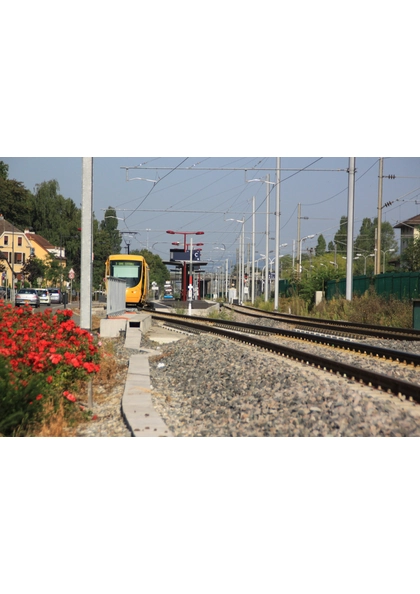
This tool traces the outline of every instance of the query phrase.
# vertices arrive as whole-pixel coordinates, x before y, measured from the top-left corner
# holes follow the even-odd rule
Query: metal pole
[[[377,232],[377,252],[378,256],[376,259],[376,263],[375,274],[380,274],[380,270],[381,238],[382,211],[383,176],[383,158],[379,158],[379,168],[378,191],[378,201]]]
[[[15,298],[15,283],[14,262],[14,258],[15,260],[14,251],[14,225],[12,222],[12,263],[11,261],[12,267],[12,284],[11,299],[14,304]]]
[[[354,223],[354,204],[355,182],[355,158],[349,158],[349,168],[348,199],[348,216],[347,239],[347,249],[346,272],[346,299],[350,301],[352,300],[353,286],[353,278],[352,274],[353,260],[353,245]]]
[[[242,228],[242,265],[241,286],[241,290],[242,304],[244,301],[244,285],[245,265],[245,245],[244,247],[245,237],[244,231],[245,223],[245,217],[243,217]]]
[[[92,232],[93,210],[93,158],[82,158],[82,220],[81,243],[81,285],[80,308],[80,326],[84,329],[91,331],[92,288]]]
[[[274,302],[274,310],[278,311],[279,307],[279,263],[280,231],[280,168],[281,160],[279,156],[276,160],[276,201],[275,224],[275,269],[275,279]]]
[[[268,265],[269,257],[269,231],[270,223],[269,219],[270,191],[269,184],[270,178],[270,174],[267,174],[266,178],[267,182],[266,184],[267,188],[266,193],[266,256],[265,285],[264,289],[265,301],[266,302],[268,301],[269,291],[269,281],[268,283],[269,277]]]
[[[302,204],[298,203],[297,226],[297,263],[298,268],[297,272],[298,274],[298,278],[300,278],[300,269],[301,259],[300,255],[301,251],[300,228],[301,212],[301,205]]]
[[[255,196],[253,196],[252,201],[252,266],[251,289],[251,299],[252,305],[254,305],[255,299]]]
[[[226,265],[225,284],[225,301],[229,301],[228,286],[228,259],[226,259]]]

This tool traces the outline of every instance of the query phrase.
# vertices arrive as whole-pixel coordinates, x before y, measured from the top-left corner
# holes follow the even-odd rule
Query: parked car
[[[40,300],[40,304],[44,304],[51,305],[51,296],[47,288],[41,288],[39,289],[35,289],[38,295]]]
[[[50,294],[51,298],[51,303],[58,303],[58,304],[62,303],[62,294],[59,288],[49,288],[48,290]]]
[[[40,300],[38,295],[35,289],[28,288],[24,288],[17,291],[15,298],[15,304],[16,306],[28,304],[34,307],[40,307]]]
[[[0,287],[0,299],[10,299],[10,288],[8,288]]]

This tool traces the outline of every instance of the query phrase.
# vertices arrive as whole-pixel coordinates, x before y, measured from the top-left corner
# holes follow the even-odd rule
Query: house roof
[[[19,228],[10,223],[0,214],[0,235],[1,235],[6,232],[9,233],[23,233]]]
[[[30,232],[28,233],[29,232],[25,233],[26,236],[29,240],[34,242],[41,246],[41,247],[47,251],[50,249],[54,249],[54,246],[47,240],[43,237],[35,233]]]
[[[405,221],[397,223],[393,228],[396,229],[401,229],[407,227],[413,227],[420,226],[420,215],[417,215]]]

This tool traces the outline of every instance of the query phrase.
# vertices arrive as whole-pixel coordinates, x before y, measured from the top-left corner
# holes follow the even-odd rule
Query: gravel
[[[153,404],[175,436],[420,436],[420,406],[398,398],[281,357],[224,339],[203,335],[195,335],[160,347],[146,335],[142,337],[141,347],[159,349],[160,355],[150,358],[150,369]],[[76,434],[81,437],[130,437],[131,433],[124,423],[121,412],[121,403],[130,356],[138,351],[124,348],[123,340],[115,339],[115,352],[121,368],[116,384],[108,394],[99,386],[95,387],[96,398],[92,412],[98,418],[79,427]],[[387,341],[369,340],[369,342],[390,348],[420,353],[420,344],[411,342],[391,344]],[[303,348],[323,354],[318,345],[300,342],[295,348]],[[401,374],[404,367],[380,362],[383,367]],[[343,357],[350,363],[348,351],[334,351],[334,357]],[[418,371],[408,367],[406,373],[419,377]],[[372,363],[379,372],[377,359],[372,359]]]
[[[210,336],[200,335],[161,347],[161,355],[150,359],[153,404],[175,436],[420,436],[420,406],[340,378],[263,351],[257,351],[246,346]]]

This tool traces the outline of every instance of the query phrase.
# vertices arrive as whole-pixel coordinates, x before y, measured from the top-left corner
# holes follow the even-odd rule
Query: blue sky
[[[227,258],[235,260],[241,223],[226,220],[245,218],[245,244],[251,243],[252,221],[252,197],[256,196],[256,254],[265,254],[265,205],[267,183],[245,181],[255,178],[265,178],[269,173],[271,182],[275,181],[276,158],[252,157],[247,158],[183,157],[175,158],[133,157],[94,158],[94,215],[101,221],[108,206],[116,207],[120,228],[132,249],[147,247],[166,259],[173,240],[183,241],[183,235],[168,235],[166,231],[204,231],[204,236],[194,239],[203,243],[203,260],[214,260],[214,267]],[[281,158],[281,193],[280,244],[287,243],[280,253],[291,253],[293,241],[297,239],[297,208],[301,204],[301,238],[315,233],[315,238],[306,241],[304,247],[315,246],[321,232],[328,244],[338,229],[341,216],[347,215],[348,157],[321,158],[317,157]],[[383,220],[394,224],[420,213],[420,158],[397,158],[384,158],[384,175],[396,175],[395,179],[383,179],[383,202],[394,201],[391,206],[383,209]],[[9,177],[23,182],[28,189],[34,190],[35,184],[52,179],[58,180],[62,194],[81,206],[81,158],[13,158],[1,157],[9,166]],[[354,228],[357,236],[363,217],[377,217],[379,158],[356,158],[355,217]],[[275,237],[275,216],[270,214],[270,238]],[[275,211],[275,188],[270,195],[270,213]],[[270,243],[270,251],[274,249],[274,238]]]

